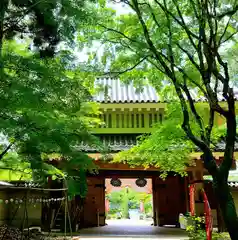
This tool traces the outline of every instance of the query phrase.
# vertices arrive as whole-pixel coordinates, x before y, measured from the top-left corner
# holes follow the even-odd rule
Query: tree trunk
[[[82,203],[82,198],[78,195],[76,195],[73,201],[71,201],[70,215],[71,221],[71,227],[73,232],[75,232],[79,229],[77,229],[77,225],[80,224],[80,215],[83,202]]]
[[[0,3],[0,59],[1,61],[1,57],[2,49],[3,41],[4,33],[3,35],[4,27],[4,20],[5,14],[7,10],[9,2],[9,0],[1,0]]]
[[[236,209],[232,195],[227,181],[220,181],[215,180],[213,183],[214,191],[217,197],[218,203],[220,207],[222,214],[227,230],[229,233],[232,240],[238,240],[238,220],[237,216]]]

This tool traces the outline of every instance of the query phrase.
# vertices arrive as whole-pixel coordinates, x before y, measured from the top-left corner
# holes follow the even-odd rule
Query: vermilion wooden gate
[[[81,221],[81,227],[86,227],[101,226],[105,225],[105,177],[96,176],[94,177],[89,177],[87,178],[88,186],[88,192],[84,202],[83,215]]]
[[[187,198],[186,193],[187,195],[186,179],[179,176],[168,176],[165,181],[158,177],[153,178],[153,194],[154,200],[153,198],[154,204],[154,224],[159,226],[168,225],[174,225],[178,226],[179,222],[179,213],[186,213]]]
[[[179,213],[185,213],[188,199],[188,192],[187,179],[179,176],[168,176],[164,182],[160,177],[154,176],[152,178],[153,188],[154,224],[159,226],[168,225],[179,225]],[[81,227],[101,226],[105,225],[105,176],[95,176],[91,177],[88,177],[88,193],[85,199],[83,214],[81,221]]]

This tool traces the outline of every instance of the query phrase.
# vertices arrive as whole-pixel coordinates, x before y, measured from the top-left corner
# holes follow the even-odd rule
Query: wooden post
[[[97,209],[97,225],[99,228],[100,224],[100,218],[99,209]]]
[[[201,191],[204,187],[203,180],[203,172],[200,168],[193,171],[193,184],[194,182],[196,186],[195,195],[195,214],[199,216],[204,214],[204,207],[203,200],[201,200]]]
[[[185,181],[184,179],[184,188],[185,194],[186,208],[186,212],[189,212],[189,193],[188,188],[189,184],[188,177],[184,177]]]

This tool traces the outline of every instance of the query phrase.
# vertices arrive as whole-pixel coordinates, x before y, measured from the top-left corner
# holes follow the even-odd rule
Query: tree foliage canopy
[[[221,171],[227,175],[231,166],[236,132],[234,93],[232,86],[234,82],[229,73],[233,71],[235,77],[234,67],[228,62],[232,62],[227,52],[227,48],[231,52],[236,51],[237,45],[237,1],[196,1],[190,0],[180,3],[174,0],[168,1],[157,0],[153,1],[143,1],[133,0],[131,1],[121,1],[125,6],[125,13],[119,13],[115,10],[110,8],[97,8],[99,18],[97,30],[92,24],[95,33],[95,39],[100,36],[103,54],[100,53],[101,58],[96,55],[102,67],[102,71],[114,76],[120,75],[126,81],[135,81],[143,84],[145,77],[157,89],[158,93],[162,93],[171,100],[176,100],[180,102],[183,115],[182,128],[188,137],[205,155],[205,165],[211,174],[215,174]],[[212,156],[211,145],[212,132],[216,113],[223,116],[227,123],[227,143],[225,153],[225,160],[219,170]],[[201,99],[208,102],[207,113],[210,116],[205,118],[198,110],[195,102]],[[226,104],[220,104],[221,97]],[[195,126],[195,131],[191,125]]]
[[[186,168],[189,166],[194,166],[195,162],[192,157],[192,153],[200,151],[196,145],[187,137],[181,126],[183,119],[181,108],[179,102],[174,102],[169,104],[168,103],[162,125],[161,123],[154,124],[151,134],[142,135],[138,139],[138,144],[127,151],[123,151],[116,154],[113,161],[118,162],[125,162],[132,166],[143,166],[146,168],[154,166],[160,169],[161,177],[166,177],[168,172],[174,172],[182,175],[186,174]],[[211,141],[211,149],[216,147],[217,143],[222,140],[225,134],[226,127],[222,125],[214,128]],[[191,124],[193,131],[199,134],[199,130],[195,123]],[[202,112],[201,106],[200,108]]]
[[[235,78],[234,69],[231,65],[230,55],[226,52],[232,52],[237,49],[238,19],[238,6],[236,0],[187,0],[183,1],[171,0],[123,0],[118,2],[125,5],[124,14],[109,8],[97,8],[99,16],[97,27],[92,26],[91,32],[96,32],[95,38],[100,37],[103,48],[103,54],[99,62],[103,67],[102,72],[115,76],[123,74],[126,81],[136,80],[143,83],[146,76],[159,93],[164,87],[167,92],[175,92],[171,96],[180,102],[182,117],[182,122],[181,126],[187,137],[203,153],[201,157],[205,167],[212,176],[214,181],[214,189],[223,214],[224,220],[232,239],[238,239],[238,220],[234,204],[227,181],[232,164],[236,134],[236,124],[235,101],[233,85]],[[212,138],[216,114],[222,116],[226,123],[226,143],[223,162],[218,167],[212,152]],[[195,102],[200,99],[207,102],[208,122],[200,113]],[[167,164],[170,170],[172,165]]]
[[[31,46],[37,49],[40,53],[41,57],[52,57],[57,49],[57,44],[62,43],[68,46],[75,46],[75,37],[82,26],[89,21],[93,19],[93,15],[90,12],[90,1],[78,0],[73,1],[69,0],[49,0],[45,1],[35,0],[3,0],[0,4],[0,35],[1,43],[3,39],[12,39],[17,36],[21,39],[30,38],[32,41]]]
[[[99,113],[98,106],[92,100],[94,76],[87,73],[74,64],[77,60],[74,53],[74,49],[79,48],[83,45],[75,41],[78,32],[82,26],[94,19],[90,12],[90,3],[85,1],[56,0],[44,1],[5,0],[0,2],[0,77],[1,81],[0,88],[1,95],[0,108],[0,131],[4,138],[1,144],[1,168],[23,172],[25,177],[32,174],[34,180],[39,181],[45,180],[47,175],[54,175],[68,180],[70,192],[78,193],[85,195],[86,183],[85,171],[94,168],[92,159],[82,152],[81,144],[99,145],[98,139],[92,135],[92,129],[100,123],[97,117]],[[81,183],[81,188],[73,186],[76,182]]]
[[[177,173],[184,174],[185,172],[185,166],[192,165],[191,159],[189,155],[194,150],[194,146],[191,142],[186,136],[184,132],[181,127],[181,122],[182,118],[181,113],[177,110],[181,107],[177,104],[174,104],[171,108],[167,109],[163,124],[154,124],[152,132],[150,135],[142,135],[138,140],[138,144],[129,150],[120,152],[115,156],[114,161],[118,162],[123,161],[128,163],[133,166],[143,166],[146,168],[153,166],[158,167],[163,175],[165,176],[168,171],[179,172]]]
[[[52,172],[52,167],[50,168],[42,165],[44,161],[49,159],[49,155],[54,154],[61,158],[67,159],[68,163],[68,170],[71,163],[72,167],[85,170],[92,167],[92,160],[82,153],[80,147],[83,141],[86,144],[99,144],[98,140],[91,133],[91,129],[99,124],[99,120],[94,117],[99,113],[97,105],[92,102],[91,91],[89,82],[93,80],[90,76],[75,68],[71,69],[65,64],[64,53],[60,54],[56,57],[52,59],[41,59],[26,50],[17,54],[17,47],[14,42],[7,42],[4,46],[2,53],[2,58],[5,64],[3,74],[1,92],[1,117],[0,126],[1,132],[7,139],[1,157],[4,157],[9,146],[28,161],[32,169],[40,169],[45,168],[46,172]]]

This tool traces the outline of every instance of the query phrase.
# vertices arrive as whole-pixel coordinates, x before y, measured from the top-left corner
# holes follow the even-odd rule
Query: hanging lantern
[[[147,180],[143,178],[138,178],[136,181],[136,185],[139,187],[145,187],[147,184]]]
[[[115,187],[120,187],[122,183],[120,179],[118,178],[112,178],[110,182],[111,185]]]

